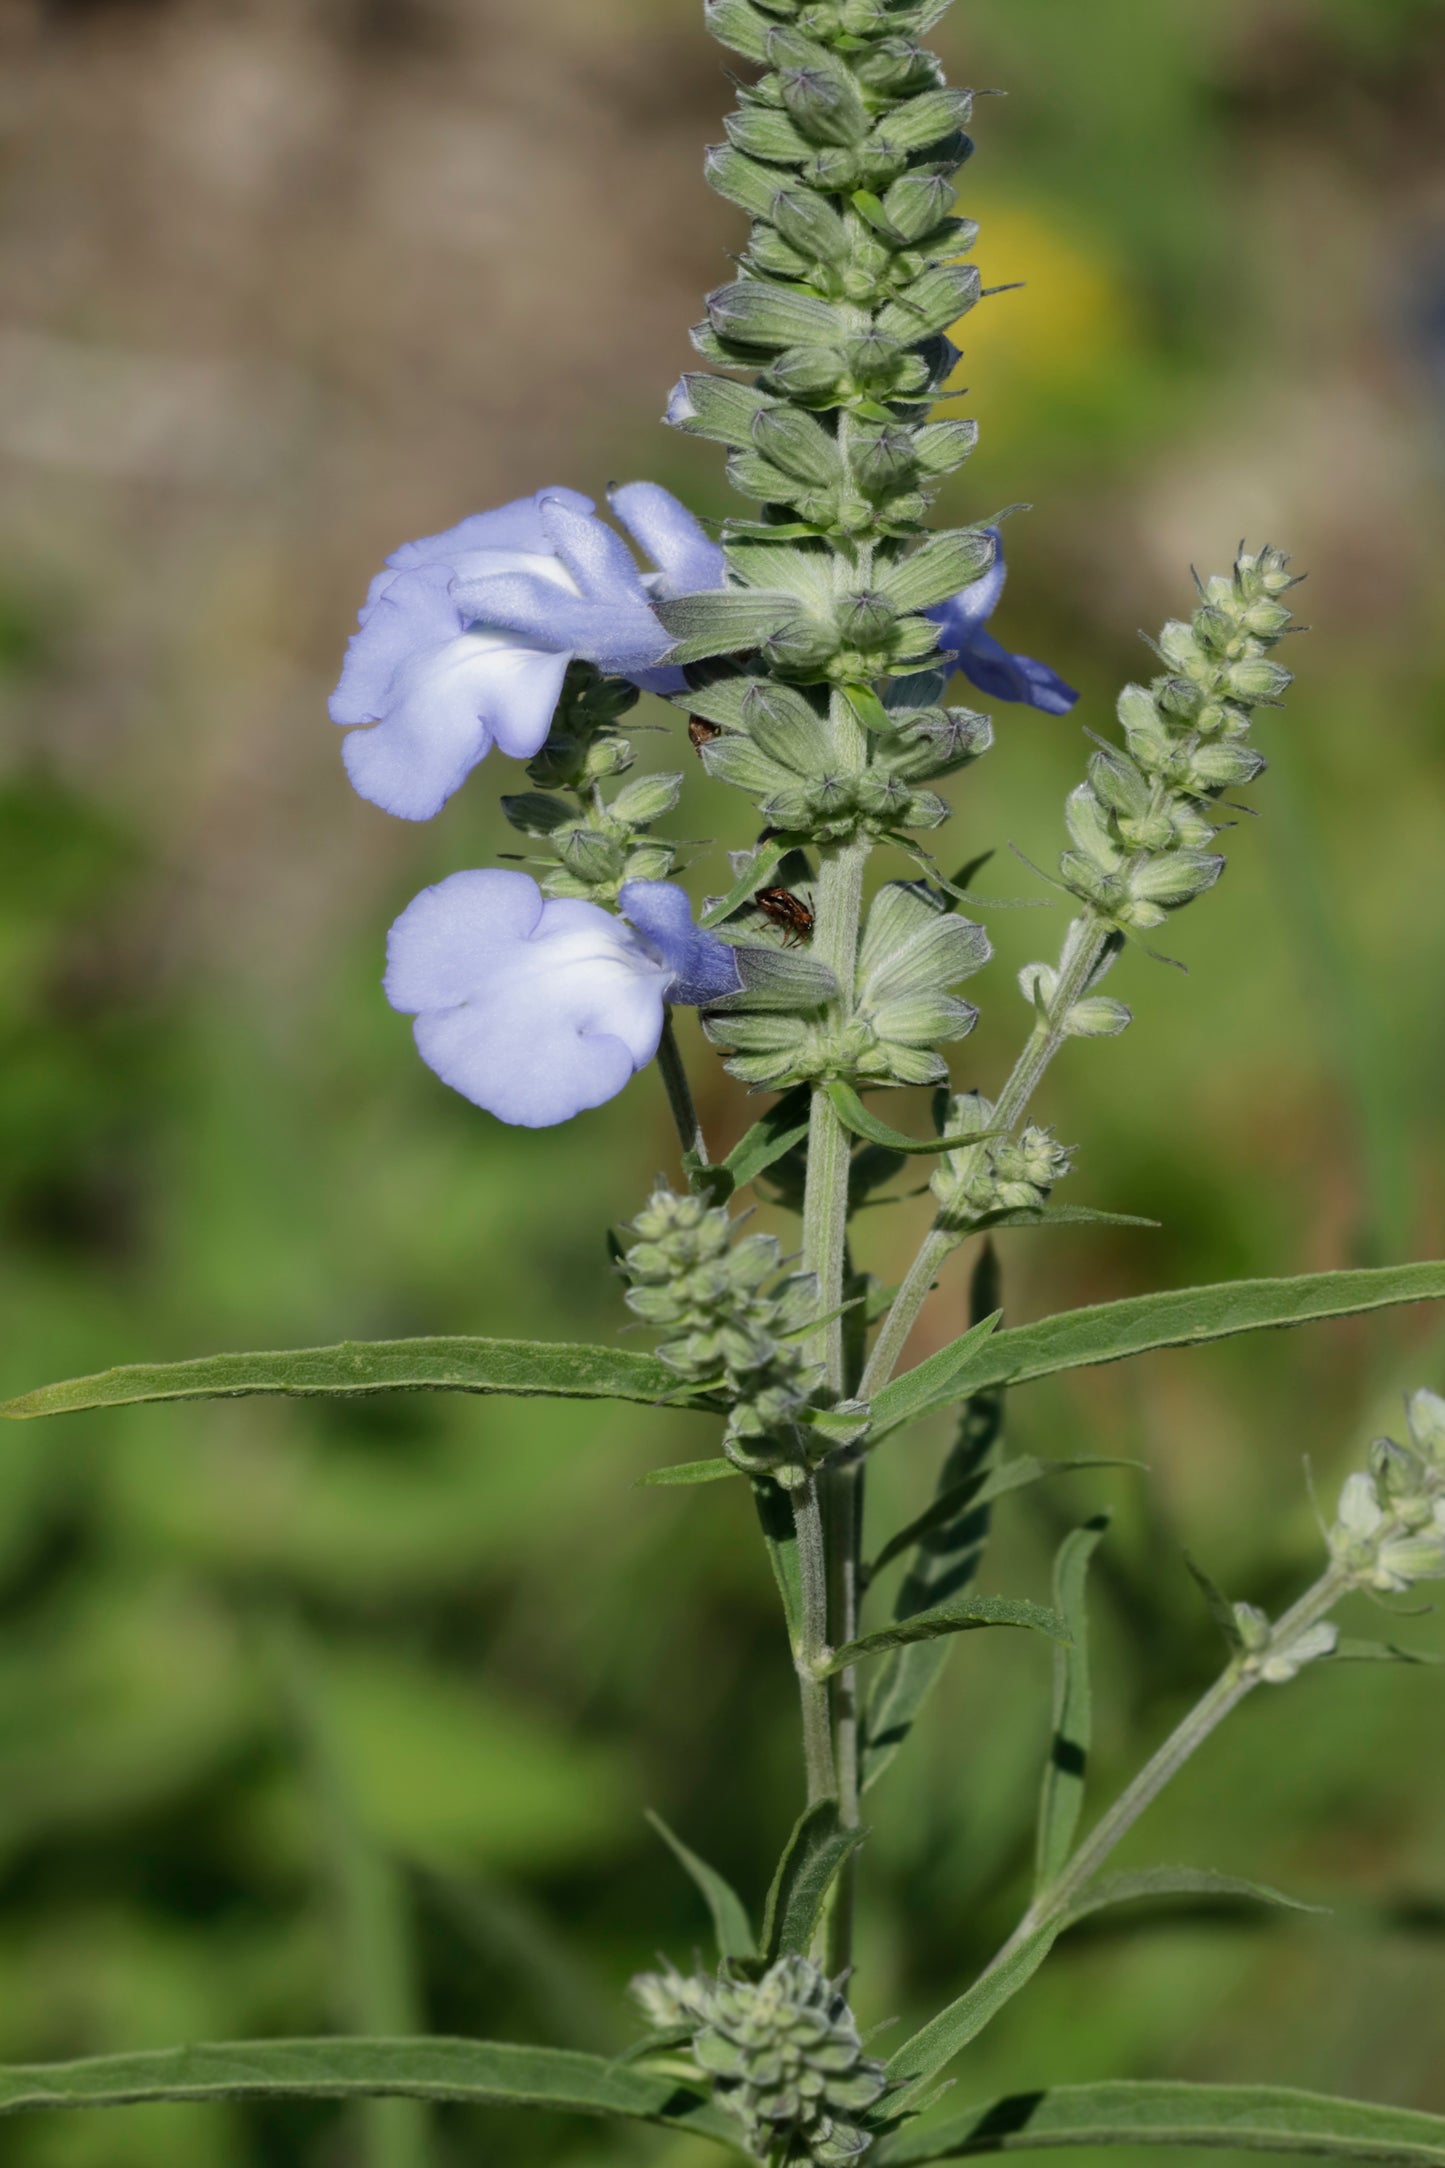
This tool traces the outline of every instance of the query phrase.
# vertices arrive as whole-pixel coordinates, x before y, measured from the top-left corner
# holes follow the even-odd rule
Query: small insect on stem
[[[785,934],[784,946],[797,945],[811,936],[814,926],[814,913],[803,901],[786,888],[777,886],[761,889],[754,894],[753,902],[771,922],[781,928]]]
[[[700,759],[705,745],[721,734],[720,728],[697,715],[690,715],[687,722],[687,732],[692,745]]]

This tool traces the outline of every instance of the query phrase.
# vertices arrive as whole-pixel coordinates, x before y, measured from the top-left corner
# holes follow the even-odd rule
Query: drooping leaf
[[[751,1480],[759,1523],[782,1603],[790,1642],[796,1643],[801,1627],[802,1604],[795,1520],[790,1502],[784,1489],[768,1476],[754,1476]]]
[[[1101,1911],[1124,1904],[1176,1897],[1240,1900],[1315,1915],[1325,1914],[1329,1909],[1297,1899],[1270,1886],[1206,1869],[1165,1867],[1109,1875],[1089,1885],[1070,1906],[1064,1924],[1070,1926]]]
[[[678,1379],[658,1359],[642,1353],[598,1346],[448,1336],[372,1342],[344,1342],[331,1347],[258,1353],[231,1353],[170,1363],[129,1365],[39,1388],[0,1404],[0,1416],[15,1420],[142,1403],[260,1395],[352,1397],[390,1391],[435,1390],[523,1397],[611,1399],[650,1404],[678,1401]]]
[[[684,1844],[657,1813],[647,1809],[647,1819],[670,1848],[703,1896],[712,1918],[719,1957],[723,1959],[749,1959],[757,1955],[757,1943],[745,1908],[740,1898],[723,1876]]]
[[[0,2069],[0,2113],[46,2108],[105,2107],[157,2102],[303,2098],[352,2099],[390,2097],[541,2109],[640,2120],[703,2136],[741,2151],[737,2122],[671,2074],[658,2074],[578,2051],[426,2037],[401,2040],[324,2039],[235,2042],[109,2056],[68,2063]]]
[[[853,1088],[839,1079],[826,1086],[828,1097],[844,1126],[852,1133],[868,1141],[898,1152],[913,1155],[936,1154],[966,1147],[996,1132],[978,1131],[919,1139],[891,1127],[870,1111]]]
[[[1396,1662],[1419,1665],[1436,1665],[1445,1663],[1445,1653],[1411,1649],[1392,1643],[1366,1638],[1341,1636],[1326,1660],[1334,1662],[1365,1661]]]
[[[782,1955],[807,1953],[833,1881],[849,1856],[863,1841],[864,1831],[841,1826],[837,1802],[826,1798],[805,1809],[790,1835],[768,1894],[762,1937],[762,1957],[769,1965]]]
[[[703,1460],[665,1465],[648,1471],[637,1479],[637,1487],[682,1487],[710,1483],[729,1477],[737,1476],[741,1471],[724,1456],[718,1455]]]
[[[957,1435],[938,1475],[934,1505],[950,1502],[920,1535],[894,1605],[894,1619],[902,1621],[966,1589],[976,1578],[991,1527],[991,1511],[981,1496],[1002,1439],[1005,1395],[995,1391],[969,1397],[963,1409]],[[861,1762],[864,1789],[875,1784],[901,1748],[952,1651],[951,1638],[908,1643],[887,1655],[876,1671],[866,1705]],[[981,1344],[1001,1321],[1001,1273],[993,1243],[984,1241],[970,1279],[971,1336]]]
[[[1056,1612],[1029,1600],[993,1597],[957,1597],[867,1634],[836,1650],[826,1670],[830,1676],[870,1656],[942,1636],[996,1626],[1035,1630],[1056,1641],[1066,1641],[1069,1635],[1063,1620]]]
[[[1090,1561],[1109,1524],[1108,1515],[1099,1515],[1070,1533],[1061,1544],[1055,1563],[1053,1589],[1055,1606],[1068,1627],[1070,1641],[1055,1651],[1052,1735],[1041,1790],[1036,1852],[1035,1893],[1049,1889],[1069,1858],[1083,1803],[1088,1760],[1092,1745],[1092,1700],[1087,1635],[1086,1587]]]
[[[753,854],[746,869],[726,894],[712,903],[699,920],[701,928],[710,929],[723,923],[736,911],[749,902],[756,889],[765,883],[767,877],[796,844],[791,836],[772,837]]]
[[[1440,2168],[1445,2161],[1445,2117],[1285,2088],[1144,2081],[1065,2086],[1012,2095],[971,2109],[928,2131],[907,2131],[885,2138],[874,2151],[878,2168],[922,2168],[922,2164],[965,2159],[978,2154],[1065,2147],[1115,2148],[1169,2145],[1311,2155],[1354,2161],[1398,2164],[1396,2168]]]
[[[1036,1973],[1062,1930],[1057,1922],[1035,1930],[1001,1961],[994,1964],[961,1995],[925,2025],[897,2051],[886,2067],[891,2084],[910,2088],[914,2096],[953,2060]]]
[[[1246,1280],[1161,1293],[1068,1311],[1029,1326],[998,1331],[982,1346],[968,1335],[892,1381],[875,1398],[875,1437],[987,1387],[1020,1384],[1073,1368],[1104,1364],[1162,1348],[1197,1345],[1249,1332],[1339,1317],[1393,1305],[1445,1298],[1445,1263],[1434,1261],[1393,1267],[1306,1275],[1284,1279]]]

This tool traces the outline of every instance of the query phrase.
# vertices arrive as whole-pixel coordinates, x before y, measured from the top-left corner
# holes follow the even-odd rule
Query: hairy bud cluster
[[[1046,1204],[1054,1185],[1070,1171],[1073,1153],[1044,1128],[1030,1125],[1015,1135],[986,1136],[994,1113],[992,1102],[977,1092],[953,1096],[941,1117],[944,1135],[978,1135],[980,1142],[943,1154],[929,1185],[939,1205],[938,1225],[946,1230],[968,1231],[996,1214],[1037,1209]]]
[[[940,1084],[949,1074],[937,1043],[964,1038],[976,1022],[977,1010],[950,990],[986,962],[992,950],[983,929],[953,910],[951,900],[921,881],[885,883],[873,900],[861,940],[850,998],[845,1004],[831,975],[806,959],[777,956],[777,993],[756,985],[703,1016],[709,1038],[732,1049],[730,1072],[754,1086],[778,1090],[799,1082],[837,1078],[877,1085]],[[745,982],[758,971],[755,956],[744,973]]]
[[[545,844],[552,869],[540,882],[545,894],[612,904],[628,880],[666,880],[676,869],[675,847],[648,834],[651,825],[675,807],[684,781],[680,774],[649,774],[624,783],[606,801],[601,786],[625,775],[634,762],[632,747],[616,726],[638,699],[637,690],[624,679],[602,673],[584,661],[570,664],[547,740],[526,769],[537,790],[502,797],[504,816],[518,832]]]
[[[1074,848],[1061,861],[1063,883],[1102,920],[1124,932],[1151,929],[1217,881],[1225,861],[1212,848],[1219,827],[1212,810],[1223,791],[1250,783],[1265,763],[1247,739],[1255,706],[1277,704],[1293,679],[1269,654],[1290,627],[1291,613],[1281,598],[1295,584],[1283,553],[1267,547],[1256,555],[1241,552],[1230,575],[1209,580],[1192,620],[1167,624],[1157,646],[1167,671],[1148,687],[1128,686],[1118,705],[1128,750],[1102,745],[1090,761],[1089,776],[1068,801],[1067,820]]]
[[[1380,1593],[1403,1593],[1417,1582],[1445,1578],[1445,1399],[1422,1389],[1407,1401],[1408,1444],[1383,1437],[1373,1445],[1369,1471],[1352,1474],[1343,1485],[1337,1518],[1329,1537],[1331,1555],[1364,1587]]]
[[[707,0],[708,27],[757,68],[707,165],[711,184],[753,220],[739,276],[712,293],[693,341],[707,360],[747,378],[689,372],[673,391],[666,417],[674,427],[726,446],[731,482],[762,507],[762,517],[725,524],[723,588],[658,605],[691,689],[676,697],[717,734],[698,747],[710,771],[754,795],[765,823],[826,844],[937,826],[947,809],[927,783],[966,764],[988,746],[986,723],[938,704],[942,683],[859,720],[841,697],[889,678],[914,676],[939,659],[939,629],[929,615],[987,572],[996,546],[990,534],[970,528],[922,536],[926,511],[939,483],[973,452],[977,425],[930,415],[958,355],[946,332],[980,297],[979,272],[965,259],[978,228],[955,214],[952,175],[968,156],[971,94],[946,88],[938,60],[914,40],[943,10],[936,0]],[[747,656],[750,675],[724,680],[697,667],[719,656]]]
[[[712,2079],[716,2097],[740,2119],[748,2147],[759,2157],[815,2168],[844,2168],[867,2152],[872,2139],[862,2120],[885,2091],[884,2067],[864,2053],[855,2020],[844,1995],[808,1959],[792,1954],[773,1964],[759,1979],[684,1977],[671,1970],[635,1979],[632,1991],[657,2031],[695,2028],[691,2050],[700,2068]]]
[[[864,767],[851,762],[840,745],[838,722],[825,695],[765,678],[738,672],[714,675],[689,691],[688,706],[713,732],[698,745],[707,772],[750,793],[765,825],[775,830],[806,834],[817,843],[843,841],[860,834],[886,839],[908,829],[933,829],[949,817],[947,803],[925,784],[964,769],[991,746],[993,731],[987,716],[937,704],[943,681],[931,675],[895,680],[886,699],[867,703],[872,758]]]
[[[806,1464],[797,1424],[822,1384],[823,1369],[805,1358],[799,1339],[816,1323],[819,1290],[813,1274],[783,1274],[780,1247],[775,1237],[759,1234],[736,1239],[738,1224],[723,1207],[709,1207],[701,1197],[677,1194],[661,1182],[629,1230],[635,1238],[621,1261],[631,1286],[626,1299],[634,1314],[667,1335],[657,1353],[683,1380],[725,1392],[731,1406],[724,1446],[731,1460],[750,1473],[773,1473],[786,1484],[789,1470]]]

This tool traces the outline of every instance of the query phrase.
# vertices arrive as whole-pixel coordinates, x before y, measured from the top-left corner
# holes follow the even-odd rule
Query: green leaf
[[[677,1487],[704,1484],[735,1476],[742,1472],[731,1462],[721,1455],[706,1459],[660,1466],[640,1476],[635,1487]]]
[[[453,1336],[341,1344],[315,1349],[226,1354],[171,1363],[130,1365],[35,1389],[0,1405],[0,1417],[17,1420],[131,1404],[269,1394],[288,1396],[356,1396],[391,1391],[434,1390],[525,1397],[621,1400],[647,1404],[678,1400],[678,1377],[653,1356],[608,1347]]]
[[[971,2109],[928,2131],[907,2131],[882,2140],[873,2156],[878,2168],[921,2168],[921,2164],[967,2158],[982,2153],[1074,2146],[1101,2148],[1171,2145],[1313,2155],[1347,2160],[1397,2164],[1397,2168],[1439,2168],[1445,2161],[1445,2117],[1278,2087],[1152,2082],[1103,2083],[1052,2088],[1009,2096]]]
[[[1106,1363],[1163,1348],[1196,1345],[1249,1332],[1345,1316],[1392,1305],[1445,1298],[1445,1263],[1433,1261],[1394,1267],[1231,1282],[1162,1293],[1068,1311],[1029,1326],[999,1331],[982,1347],[969,1334],[892,1381],[874,1400],[875,1437],[987,1387],[1019,1384],[1069,1369]]]
[[[1422,1665],[1436,1665],[1445,1663],[1445,1653],[1409,1649],[1396,1644],[1367,1638],[1341,1637],[1326,1660],[1334,1662],[1351,1661],[1383,1661]]]
[[[757,888],[765,883],[768,876],[799,840],[790,836],[772,837],[751,856],[747,868],[725,895],[711,904],[698,921],[701,928],[710,929],[722,924],[736,911],[750,901]]]
[[[863,1840],[865,1833],[857,1827],[845,1828],[840,1823],[837,1801],[824,1798],[805,1809],[796,1823],[778,1865],[766,1902],[761,1954],[767,1965],[786,1954],[807,1954],[829,1891],[842,1865]]]
[[[1034,1976],[1062,1930],[1057,1922],[1037,1929],[1000,1962],[996,1962],[958,1998],[936,2016],[898,2050],[887,2066],[887,2077],[893,2085],[912,2088],[914,2096],[984,2029],[996,2013]]]
[[[956,1597],[854,1640],[835,1651],[825,1673],[832,1676],[867,1657],[940,1636],[997,1626],[1032,1629],[1060,1642],[1068,1641],[1068,1630],[1058,1613],[1027,1600],[992,1597]]]
[[[1021,1454],[983,1478],[966,1481],[940,1493],[925,1511],[888,1542],[870,1567],[870,1578],[877,1575],[891,1562],[936,1529],[944,1527],[964,1511],[976,1512],[1006,1495],[1052,1477],[1091,1469],[1142,1468],[1142,1463],[1124,1459],[1088,1456],[1052,1461]]]
[[[902,1621],[971,1586],[977,1576],[991,1528],[991,1510],[977,1499],[1002,1440],[1005,1395],[993,1391],[968,1398],[962,1411],[956,1438],[938,1473],[935,1505],[948,1498],[949,1506],[919,1539],[895,1601],[894,1618]],[[900,1750],[952,1651],[951,1638],[907,1644],[888,1655],[876,1670],[867,1702],[862,1757],[863,1787],[875,1784]],[[985,1239],[971,1274],[968,1308],[977,1344],[986,1339],[1001,1321],[1001,1275],[995,1246]]]
[[[998,1132],[986,1130],[920,1140],[894,1129],[872,1114],[849,1084],[839,1080],[826,1085],[827,1095],[843,1125],[855,1135],[898,1152],[923,1155],[939,1153],[963,1148]]]
[[[443,2038],[400,2040],[329,2039],[238,2042],[117,2055],[66,2063],[0,2069],[0,2113],[43,2108],[120,2106],[155,2102],[293,2098],[358,2099],[388,2097],[536,2108],[636,2119],[702,2135],[740,2151],[738,2124],[678,2079],[580,2052]]]
[[[810,1090],[804,1085],[787,1093],[751,1128],[727,1156],[722,1165],[730,1176],[734,1189],[743,1187],[808,1137],[810,1122]]]
[[[1297,1899],[1268,1885],[1206,1869],[1161,1867],[1111,1875],[1088,1886],[1070,1907],[1063,1923],[1066,1928],[1096,1913],[1118,1905],[1170,1897],[1201,1897],[1247,1901],[1308,1914],[1325,1915],[1329,1909]]]
[[[1244,1640],[1234,1606],[1202,1565],[1185,1551],[1184,1560],[1186,1567],[1202,1594],[1211,1616],[1231,1652],[1237,1653],[1244,1647]]]
[[[1020,1227],[1059,1225],[1129,1226],[1156,1229],[1162,1224],[1149,1218],[1100,1210],[1083,1206],[1046,1204],[1019,1208],[1005,1209],[983,1215],[974,1223],[979,1232]]]
[[[796,1645],[801,1631],[802,1604],[795,1518],[787,1493],[769,1476],[753,1476],[751,1480],[759,1523],[782,1603],[790,1642]]]
[[[754,1958],[757,1953],[757,1944],[744,1904],[725,1878],[684,1844],[657,1813],[647,1809],[647,1819],[670,1848],[703,1896],[712,1918],[719,1957],[724,1960]]]
[[[1092,1744],[1092,1701],[1087,1638],[1086,1584],[1091,1557],[1110,1524],[1108,1515],[1099,1515],[1075,1530],[1063,1540],[1056,1558],[1053,1583],[1054,1602],[1069,1631],[1070,1641],[1055,1652],[1052,1737],[1042,1785],[1036,1849],[1035,1893],[1049,1889],[1069,1858],[1083,1803],[1088,1759]]]

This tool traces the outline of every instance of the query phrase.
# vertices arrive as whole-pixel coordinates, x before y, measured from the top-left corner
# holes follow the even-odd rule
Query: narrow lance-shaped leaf
[[[638,1487],[684,1487],[710,1483],[738,1475],[742,1472],[721,1454],[711,1458],[692,1462],[668,1464],[648,1471],[638,1479]]]
[[[723,1876],[684,1844],[659,1815],[648,1809],[647,1819],[669,1847],[703,1896],[712,1918],[719,1957],[724,1960],[753,1958],[757,1952],[756,1939],[742,1900]]]
[[[451,1336],[375,1342],[345,1342],[327,1348],[219,1355],[171,1363],[130,1365],[39,1388],[0,1405],[0,1417],[23,1419],[132,1404],[256,1395],[352,1397],[389,1391],[434,1390],[506,1396],[620,1400],[648,1404],[679,1400],[679,1380],[661,1361],[643,1353],[606,1347]]]
[[[1445,2117],[1280,2087],[1215,2085],[1168,2082],[1118,2082],[1034,2090],[982,2104],[926,2131],[908,2131],[883,2139],[872,2156],[878,2168],[922,2168],[922,2164],[964,2159],[980,2154],[1066,2147],[1115,2148],[1165,2145],[1308,2155],[1359,2162],[1394,2163],[1399,2168],[1440,2168],[1445,2162]]]
[[[1071,1926],[1098,1913],[1122,1905],[1177,1898],[1240,1902],[1323,1916],[1328,1909],[1292,1897],[1268,1885],[1206,1869],[1163,1866],[1104,1877],[1087,1886],[1070,1906],[1064,1925]]]
[[[995,1132],[981,1131],[919,1139],[893,1128],[871,1113],[854,1089],[838,1079],[826,1087],[828,1097],[844,1126],[855,1135],[901,1153],[920,1155],[934,1155],[972,1144]]]
[[[751,1480],[759,1523],[782,1603],[790,1642],[796,1645],[801,1631],[802,1602],[795,1519],[787,1495],[779,1485],[768,1476],[754,1476]]]
[[[1061,1544],[1054,1568],[1054,1603],[1069,1629],[1070,1641],[1055,1652],[1052,1736],[1042,1784],[1036,1852],[1035,1892],[1047,1890],[1068,1861],[1083,1804],[1088,1759],[1092,1744],[1092,1701],[1087,1635],[1086,1585],[1091,1558],[1109,1525],[1108,1515],[1099,1515],[1072,1532]]]
[[[1000,1392],[970,1397],[963,1411],[956,1439],[939,1472],[933,1509],[952,1501],[919,1535],[912,1561],[895,1600],[894,1618],[901,1621],[965,1590],[976,1578],[991,1527],[991,1514],[981,1494],[1002,1438],[1004,1398]],[[951,1640],[937,1639],[906,1644],[887,1656],[876,1672],[866,1707],[861,1767],[865,1789],[875,1784],[901,1748],[951,1652]],[[971,1339],[980,1345],[1000,1323],[1001,1282],[996,1251],[986,1241],[974,1266],[970,1288]]]
[[[769,1964],[785,1954],[807,1954],[829,1891],[844,1862],[863,1841],[864,1831],[840,1825],[837,1801],[825,1798],[805,1809],[788,1840],[768,1895],[762,1937],[762,1957]]]
[[[975,1512],[1007,1495],[1052,1478],[1082,1471],[1143,1467],[1143,1463],[1112,1457],[1084,1456],[1059,1460],[1044,1460],[1023,1454],[1003,1464],[980,1482],[965,1483],[939,1495],[920,1516],[888,1541],[869,1569],[874,1574],[966,1508]]]
[[[1445,1298],[1445,1263],[1434,1261],[1394,1267],[1307,1275],[1283,1279],[1246,1280],[1162,1293],[1064,1312],[1033,1325],[1000,1331],[982,1348],[966,1336],[895,1379],[874,1399],[876,1437],[971,1394],[999,1385],[1015,1385],[1070,1369],[1107,1363],[1159,1349],[1200,1344],[1250,1332],[1351,1315],[1388,1306]]]
[[[916,1642],[989,1627],[1007,1627],[1034,1630],[1058,1642],[1068,1638],[1065,1622],[1055,1611],[1026,1599],[979,1596],[958,1597],[865,1635],[836,1649],[826,1671],[830,1676],[866,1658]]]
[[[747,1132],[722,1163],[734,1189],[743,1187],[806,1139],[810,1127],[809,1092],[807,1087],[799,1087],[787,1093]]]
[[[911,2099],[899,2105],[915,2106],[919,2091],[943,2070],[986,2026],[998,2012],[1036,1973],[1062,1930],[1057,1922],[1034,1931],[1004,1958],[996,1962],[961,1995],[907,2041],[894,2055],[886,2069],[892,2084],[910,2089]]]
[[[313,2039],[197,2045],[56,2064],[0,2069],[0,2113],[47,2108],[106,2107],[158,2102],[206,2102],[241,2099],[359,2099],[389,2097],[550,2110],[646,2121],[705,2137],[740,2151],[737,2123],[673,2075],[655,2074],[595,2055],[563,2050],[441,2038],[399,2040]]]

